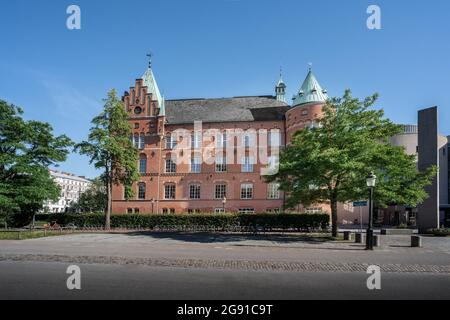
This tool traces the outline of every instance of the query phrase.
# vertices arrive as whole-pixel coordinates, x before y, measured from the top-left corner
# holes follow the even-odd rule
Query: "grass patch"
[[[1,231],[0,229],[0,240],[23,240],[39,238],[57,236],[69,234],[73,234],[75,232],[69,231],[49,230],[44,230],[22,231]]]

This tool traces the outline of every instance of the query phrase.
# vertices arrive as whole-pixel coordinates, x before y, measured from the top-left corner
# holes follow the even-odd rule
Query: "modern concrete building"
[[[77,176],[73,174],[69,173],[50,170],[50,173],[55,182],[60,186],[61,190],[60,198],[57,202],[53,202],[49,201],[44,205],[44,212],[53,213],[60,213],[67,212],[71,205],[72,204],[77,202],[81,194],[85,192],[89,187],[91,185],[91,181],[82,176]]]
[[[449,166],[448,147],[450,142],[445,135],[436,134],[436,147],[432,147],[438,160],[439,172],[436,186],[437,190],[430,192],[430,201],[436,201],[436,211],[441,206],[439,224],[442,225],[445,219],[445,209],[448,205],[449,197]],[[378,222],[387,225],[397,225],[403,223],[413,225],[417,225],[418,208],[407,207],[398,205],[379,211]],[[418,160],[420,151],[433,154],[433,152],[419,147],[419,125],[403,125],[403,132],[391,138],[391,143],[395,145],[404,147],[407,154],[416,155]],[[429,131],[430,127],[427,124],[425,132]],[[434,200],[433,193],[438,197]],[[428,167],[427,163],[424,167]]]

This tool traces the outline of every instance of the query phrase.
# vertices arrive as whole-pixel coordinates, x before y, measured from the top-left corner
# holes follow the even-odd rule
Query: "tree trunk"
[[[337,237],[338,235],[338,226],[337,205],[337,201],[333,199],[331,201],[331,212],[332,230],[332,237]]]
[[[109,181],[108,180],[107,187],[107,195],[108,199],[107,204],[107,208],[105,216],[105,230],[110,230],[110,223],[112,204],[112,183]]]

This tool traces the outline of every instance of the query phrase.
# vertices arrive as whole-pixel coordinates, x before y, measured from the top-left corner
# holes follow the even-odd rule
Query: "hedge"
[[[295,229],[299,230],[322,229],[326,229],[329,225],[329,214],[189,214],[177,215],[173,214],[167,215],[138,215],[135,214],[131,215],[111,215],[111,228],[134,228],[138,226],[145,229],[164,228],[176,226],[191,227],[219,228],[240,227],[258,227],[278,229]],[[66,225],[72,223],[78,227],[95,226],[103,226],[104,222],[104,214],[53,214],[47,215],[43,214],[36,216],[36,220],[55,221],[61,225]]]

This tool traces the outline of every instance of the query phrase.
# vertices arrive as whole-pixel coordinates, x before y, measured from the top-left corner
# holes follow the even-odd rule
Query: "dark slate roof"
[[[241,97],[210,99],[195,99],[173,100],[166,100],[166,118],[169,124],[182,124],[193,123],[194,121],[213,122],[242,122],[261,121],[282,120],[288,108],[288,104],[276,100],[275,96],[252,96],[250,97]]]

